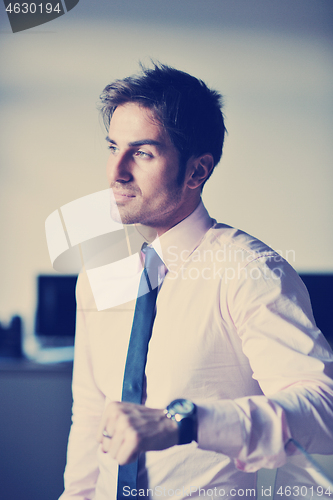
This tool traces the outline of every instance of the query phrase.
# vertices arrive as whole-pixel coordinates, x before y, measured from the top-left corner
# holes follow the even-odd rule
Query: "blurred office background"
[[[222,222],[237,226],[261,239],[282,253],[300,273],[333,273],[332,189],[333,185],[332,96],[333,81],[332,48],[333,4],[331,0],[158,0],[81,0],[74,9],[54,21],[26,31],[12,34],[3,3],[0,5],[1,105],[0,173],[1,283],[0,322],[6,324],[15,313],[23,319],[24,348],[28,353],[33,351],[34,320],[37,294],[36,275],[53,273],[46,244],[44,226],[47,217],[63,205],[81,197],[107,188],[105,166],[108,154],[105,142],[105,132],[96,110],[99,94],[110,81],[137,72],[139,60],[148,65],[151,58],[176,67],[197,76],[224,95],[227,136],[222,161],[204,190],[203,199],[212,216]],[[32,396],[41,407],[29,408],[30,423],[47,435],[48,431],[38,420],[44,399],[52,397],[66,401],[65,417],[54,399],[49,403],[64,421],[60,433],[68,432],[69,418],[66,412],[70,402],[70,368],[60,372],[50,366],[44,373],[36,368],[27,373],[25,380],[34,379]],[[31,470],[30,483],[22,497],[18,484],[5,483],[6,500],[39,500],[32,472],[39,466],[30,460],[28,466],[20,454],[8,456],[6,473],[18,467]],[[11,400],[13,415],[20,411],[16,402],[29,391],[19,380],[18,372],[12,368],[11,385],[19,392]],[[39,491],[61,490],[61,474],[57,471],[51,488],[47,474],[52,475],[49,465],[39,476],[46,478]],[[34,442],[33,434],[23,447],[28,456]],[[61,449],[55,467],[62,467],[65,452]],[[44,437],[50,448],[57,436],[56,430],[52,436]],[[23,432],[20,421],[13,420],[17,432]],[[52,389],[53,377],[59,377],[56,389]],[[42,500],[56,497],[40,493]]]

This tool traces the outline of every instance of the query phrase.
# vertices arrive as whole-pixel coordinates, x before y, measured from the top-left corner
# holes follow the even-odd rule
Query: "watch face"
[[[175,400],[172,404],[172,410],[176,413],[184,414],[188,414],[192,412],[194,406],[192,402],[184,399],[177,399],[179,400]]]

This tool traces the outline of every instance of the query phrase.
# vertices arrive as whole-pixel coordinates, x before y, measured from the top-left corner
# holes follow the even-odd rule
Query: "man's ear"
[[[214,161],[211,153],[207,153],[197,157],[192,157],[188,160],[187,169],[188,176],[186,185],[191,189],[195,189],[201,186],[209,176],[214,167]]]

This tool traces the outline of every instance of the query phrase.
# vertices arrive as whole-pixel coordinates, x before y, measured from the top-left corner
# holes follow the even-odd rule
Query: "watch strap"
[[[178,443],[179,445],[191,443],[193,440],[197,442],[197,409],[195,404],[187,400],[182,399],[178,399],[171,402],[168,406],[164,411],[166,417],[175,421],[176,421],[178,428]],[[192,410],[188,412],[184,411],[184,412],[177,410],[175,405],[181,403],[188,403],[192,406]]]
[[[193,441],[197,441],[197,424],[196,415],[192,415],[194,416],[184,418],[178,422],[177,421],[178,427],[179,436],[178,443],[179,445],[191,443]]]

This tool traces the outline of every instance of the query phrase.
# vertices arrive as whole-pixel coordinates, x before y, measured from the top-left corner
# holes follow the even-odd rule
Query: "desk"
[[[71,393],[72,363],[46,364],[38,364],[23,360],[0,360],[0,498],[7,500],[56,500],[63,490],[63,471],[65,466],[67,441],[70,426],[72,398]]]

